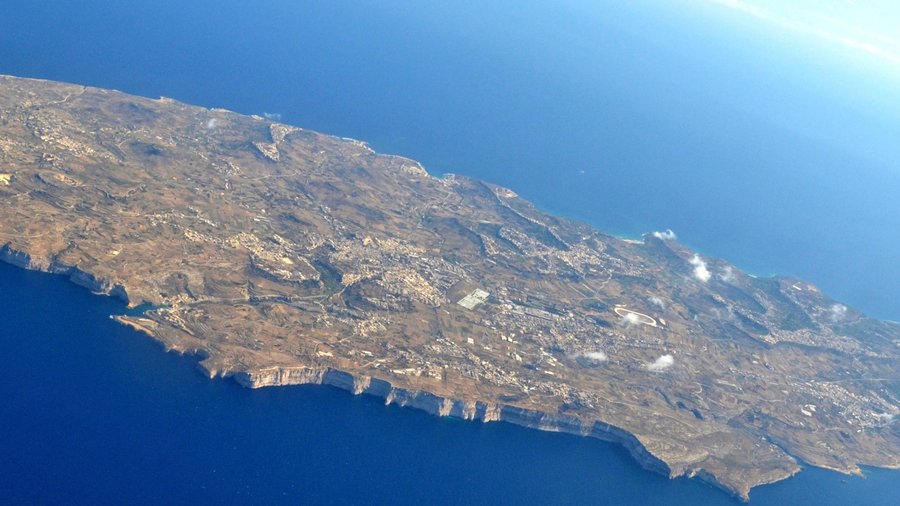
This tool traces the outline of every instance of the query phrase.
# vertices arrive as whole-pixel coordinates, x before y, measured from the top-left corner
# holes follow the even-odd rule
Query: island
[[[373,152],[364,142],[321,134],[259,117],[63,83],[2,76],[0,90],[0,259],[23,267],[62,274],[96,292],[121,297],[135,310],[114,317],[175,351],[196,355],[201,369],[211,377],[226,377],[250,388],[302,384],[327,384],[443,416],[510,423],[621,443],[645,467],[673,477],[696,476],[747,500],[752,487],[790,477],[806,465],[859,474],[861,465],[899,468],[900,452],[900,325],[876,320],[827,297],[815,285],[793,278],[751,276],[725,261],[690,251],[669,231],[649,233],[640,240],[621,240],[577,221],[546,214],[504,187],[456,175],[432,176],[415,160]]]

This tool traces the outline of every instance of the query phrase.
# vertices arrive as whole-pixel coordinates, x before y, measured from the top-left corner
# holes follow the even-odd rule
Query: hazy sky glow
[[[712,3],[756,18],[762,22],[777,26],[800,35],[815,37],[825,42],[842,46],[856,52],[870,55],[900,70],[900,42],[895,34],[900,26],[900,3],[890,0],[700,0],[706,3]]]

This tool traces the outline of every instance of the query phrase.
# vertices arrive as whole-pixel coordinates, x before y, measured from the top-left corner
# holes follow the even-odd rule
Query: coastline
[[[102,261],[106,239],[93,243],[100,251],[86,257],[55,252],[58,245],[23,240],[47,234],[24,236],[17,241],[15,234],[3,234],[14,238],[0,245],[0,259],[26,269],[65,275],[70,281],[97,294],[114,295],[133,309],[129,314],[111,317],[152,337],[167,350],[200,357],[198,365],[208,377],[228,378],[247,388],[308,384],[327,384],[358,394],[366,393],[384,399],[386,403],[416,408],[437,416],[450,416],[467,420],[502,421],[534,429],[592,437],[621,444],[645,468],[670,477],[696,477],[747,501],[752,487],[782,480],[802,470],[794,456],[776,442],[771,442],[778,457],[776,466],[753,450],[758,432],[750,431],[748,438],[718,439],[718,445],[739,447],[740,453],[720,452],[721,446],[696,445],[679,439],[682,434],[693,434],[667,422],[653,422],[658,412],[642,412],[630,418],[613,416],[613,403],[602,397],[596,402],[597,410],[576,418],[569,409],[527,394],[523,398],[500,395],[488,401],[484,391],[451,390],[448,383],[431,383],[427,386],[365,366],[355,370],[353,362],[301,358],[312,354],[229,354],[221,344],[238,334],[229,327],[193,333],[176,314],[173,321],[138,318],[146,304],[160,303],[160,297],[167,300],[166,306],[177,307],[179,297],[168,301],[168,288],[160,293],[156,284],[147,289],[145,283],[157,282],[154,270],[126,269],[108,271]],[[506,202],[517,195],[510,190],[478,180],[471,181],[487,194],[486,198],[529,226],[538,224],[551,240],[568,247],[566,240],[527,212],[534,209],[528,201]],[[391,168],[415,178],[432,178],[421,165],[401,156],[377,155],[392,162]],[[277,160],[278,129],[272,124],[267,133],[277,143],[254,145],[269,163]],[[221,299],[202,292],[197,302],[223,301],[252,305],[254,299],[241,292],[234,298]],[[291,338],[306,331],[295,327],[290,335],[271,333],[263,327],[255,329],[261,336]],[[360,142],[324,135],[350,144],[370,155],[373,150]],[[722,435],[733,429],[733,417],[720,419]],[[575,224],[593,233],[610,236],[579,221]],[[184,235],[192,241],[201,235],[187,227]],[[247,341],[241,350],[259,350],[255,344]],[[851,473],[858,468],[850,462],[841,472]],[[680,272],[662,264],[660,273]],[[389,342],[398,335],[390,333],[379,337]],[[664,392],[662,396],[671,408],[673,404]],[[869,459],[857,450],[856,459]],[[733,463],[749,463],[743,470]],[[341,331],[337,337],[342,339],[349,335]],[[623,243],[644,242],[640,241],[622,239]],[[182,337],[171,335],[184,329]],[[181,258],[179,250],[170,258]],[[669,247],[659,254],[670,255]],[[892,465],[896,462],[892,456],[887,456]],[[705,420],[695,411],[693,417]],[[321,356],[332,357],[326,350]],[[651,239],[646,247],[656,245]]]
[[[110,317],[144,335],[163,346],[166,352],[196,356],[198,369],[211,379],[218,378],[228,379],[243,387],[253,389],[269,387],[307,385],[325,385],[335,387],[356,395],[371,395],[385,400],[385,404],[416,409],[432,415],[486,423],[500,421],[532,429],[594,438],[623,446],[642,468],[674,479],[679,477],[694,478],[717,488],[745,502],[749,502],[749,494],[752,488],[786,479],[799,472],[800,468],[776,479],[738,488],[720,482],[716,477],[702,469],[683,469],[676,473],[669,464],[651,453],[634,434],[608,423],[598,420],[586,424],[578,419],[509,405],[447,398],[422,390],[414,391],[394,386],[387,380],[365,376],[357,376],[345,371],[328,367],[267,367],[254,370],[221,371],[209,369],[201,361],[207,356],[203,349],[178,349],[168,346],[154,335],[152,330],[117,316]],[[77,267],[60,263],[52,258],[34,257],[26,252],[15,250],[7,244],[0,245],[0,260],[23,269],[65,276],[72,283],[87,289],[96,295],[114,296],[133,308],[140,303],[130,300],[124,286],[97,277]]]
[[[631,457],[644,469],[674,479],[681,477],[697,479],[723,491],[743,502],[750,502],[749,493],[755,487],[787,479],[802,471],[799,467],[789,474],[771,481],[765,481],[741,488],[732,487],[721,482],[713,475],[701,469],[686,469],[676,472],[664,461],[651,453],[635,435],[614,425],[599,420],[585,424],[579,419],[509,405],[445,398],[423,390],[414,391],[393,386],[389,381],[367,376],[358,376],[334,368],[290,367],[270,367],[252,371],[221,372],[209,370],[199,363],[200,368],[212,378],[218,377],[229,378],[244,387],[253,389],[271,387],[301,385],[326,385],[335,387],[357,395],[370,395],[385,400],[386,405],[394,404],[401,407],[417,409],[434,416],[455,418],[485,423],[494,422],[504,422],[540,431],[557,432],[598,439],[624,447]]]

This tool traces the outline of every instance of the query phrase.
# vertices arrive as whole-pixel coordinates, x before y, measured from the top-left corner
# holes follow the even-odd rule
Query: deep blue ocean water
[[[882,318],[900,319],[900,144],[900,109],[894,77],[861,61],[848,61],[800,40],[784,44],[741,18],[700,10],[690,0],[617,2],[472,2],[330,1],[317,4],[284,0],[112,1],[0,2],[0,73],[69,81],[251,113],[278,113],[286,123],[369,141],[376,149],[420,159],[431,172],[456,172],[502,183],[545,208],[627,236],[672,227],[685,243],[756,273],[790,273],[817,283],[833,296]],[[0,496],[19,502],[256,502],[269,501],[422,503],[732,503],[724,494],[689,480],[671,482],[641,470],[620,449],[603,443],[509,427],[440,420],[327,388],[289,388],[251,392],[197,375],[190,359],[174,357],[105,317],[123,310],[116,302],[91,296],[59,279],[0,268],[0,345],[9,368],[0,378]],[[811,469],[793,479],[754,491],[754,504],[890,503],[900,492],[899,474],[874,470],[866,481]]]

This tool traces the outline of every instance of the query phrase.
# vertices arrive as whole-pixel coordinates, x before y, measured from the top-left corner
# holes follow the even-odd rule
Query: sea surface
[[[684,243],[758,274],[783,273],[808,279],[836,298],[879,318],[900,319],[900,106],[897,77],[871,63],[760,29],[742,17],[698,7],[694,0],[459,2],[338,0],[317,3],[282,0],[0,2],[0,73],[67,81],[279,118],[286,123],[367,141],[377,150],[417,158],[433,173],[455,172],[504,184],[544,208],[628,237],[671,227]],[[438,419],[325,387],[300,387],[252,391],[198,375],[192,358],[176,357],[106,317],[125,310],[117,301],[93,296],[59,278],[0,267],[0,344],[5,371],[0,376],[0,503],[274,502],[456,504],[488,503],[734,504],[725,494],[692,480],[668,480],[640,469],[620,448],[605,443],[509,426]],[[753,504],[888,504],[900,494],[900,472],[869,470],[867,480],[811,469],[795,478],[753,491]]]

